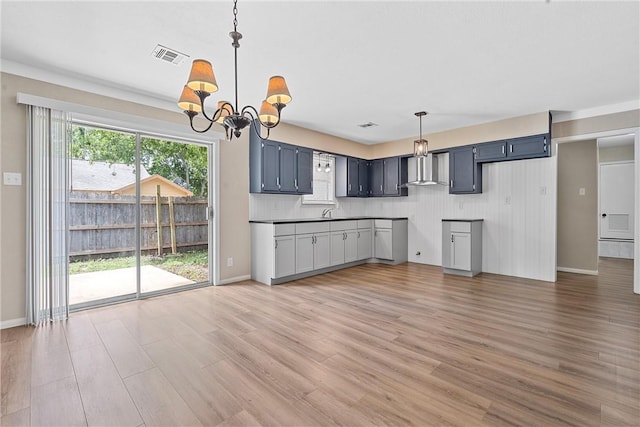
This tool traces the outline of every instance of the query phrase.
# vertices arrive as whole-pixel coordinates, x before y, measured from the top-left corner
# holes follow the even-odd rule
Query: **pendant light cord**
[[[237,53],[239,45],[238,40],[234,39],[234,41],[232,44],[234,47],[234,61],[235,83],[235,110],[239,112],[238,91],[238,64]],[[237,18],[238,11],[237,6],[237,0],[234,0],[233,14],[234,14],[233,24],[234,28],[234,33],[237,33],[237,27],[238,23]]]

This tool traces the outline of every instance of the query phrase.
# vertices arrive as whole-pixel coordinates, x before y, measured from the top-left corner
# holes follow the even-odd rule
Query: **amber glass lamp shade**
[[[277,123],[279,114],[276,108],[271,104],[265,100],[262,103],[260,110],[259,117],[261,122],[267,125],[272,125]]]
[[[289,103],[292,99],[289,92],[285,79],[281,76],[272,76],[269,80],[266,102],[270,104],[281,104],[285,105]]]
[[[232,114],[231,108],[228,101],[218,101],[217,108],[218,110],[222,109],[219,114],[220,114],[219,118],[215,121],[218,123],[222,124],[225,118],[226,117]]]
[[[210,93],[214,93],[218,90],[218,86],[215,77],[211,63],[207,60],[197,59],[193,61],[191,70],[187,85],[190,88],[194,91],[198,91]]]
[[[179,100],[178,105],[183,111],[192,111],[198,113],[202,111],[201,102],[199,98],[192,89],[185,85]]]
[[[424,139],[414,140],[414,156],[417,157],[422,157],[427,155],[428,153],[428,141]]]

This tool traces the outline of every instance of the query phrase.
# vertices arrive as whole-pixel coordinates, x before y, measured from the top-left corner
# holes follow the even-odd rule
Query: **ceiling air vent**
[[[177,51],[164,46],[158,44],[154,49],[152,53],[152,56],[159,59],[176,65],[180,65],[184,60],[184,59],[189,57],[188,55],[181,53]]]
[[[371,127],[378,126],[378,124],[371,122],[367,122],[365,123],[357,125],[362,128],[367,128]]]

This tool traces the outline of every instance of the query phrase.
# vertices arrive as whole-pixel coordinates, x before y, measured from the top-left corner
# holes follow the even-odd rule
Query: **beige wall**
[[[597,236],[598,224],[598,184],[597,180],[598,166],[597,153],[597,140],[588,140],[558,144],[558,210],[557,214],[558,222],[557,263],[559,267],[592,271],[598,271],[598,240]],[[585,195],[579,195],[579,188],[585,188]]]
[[[556,123],[552,124],[552,137],[557,138],[581,135],[585,135],[612,130],[633,128],[640,126],[640,110],[631,110],[633,111],[622,112],[569,121]]]
[[[634,161],[634,146],[630,144],[629,145],[599,148],[599,163],[605,162],[626,161]]]

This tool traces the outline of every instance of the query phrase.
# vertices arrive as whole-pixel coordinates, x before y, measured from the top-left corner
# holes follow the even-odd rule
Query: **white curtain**
[[[68,242],[67,226],[68,222],[69,158],[68,152],[71,132],[70,114],[46,108],[28,105],[27,110],[27,241],[27,264],[26,303],[27,323],[36,325],[68,317],[68,272],[67,268]]]

